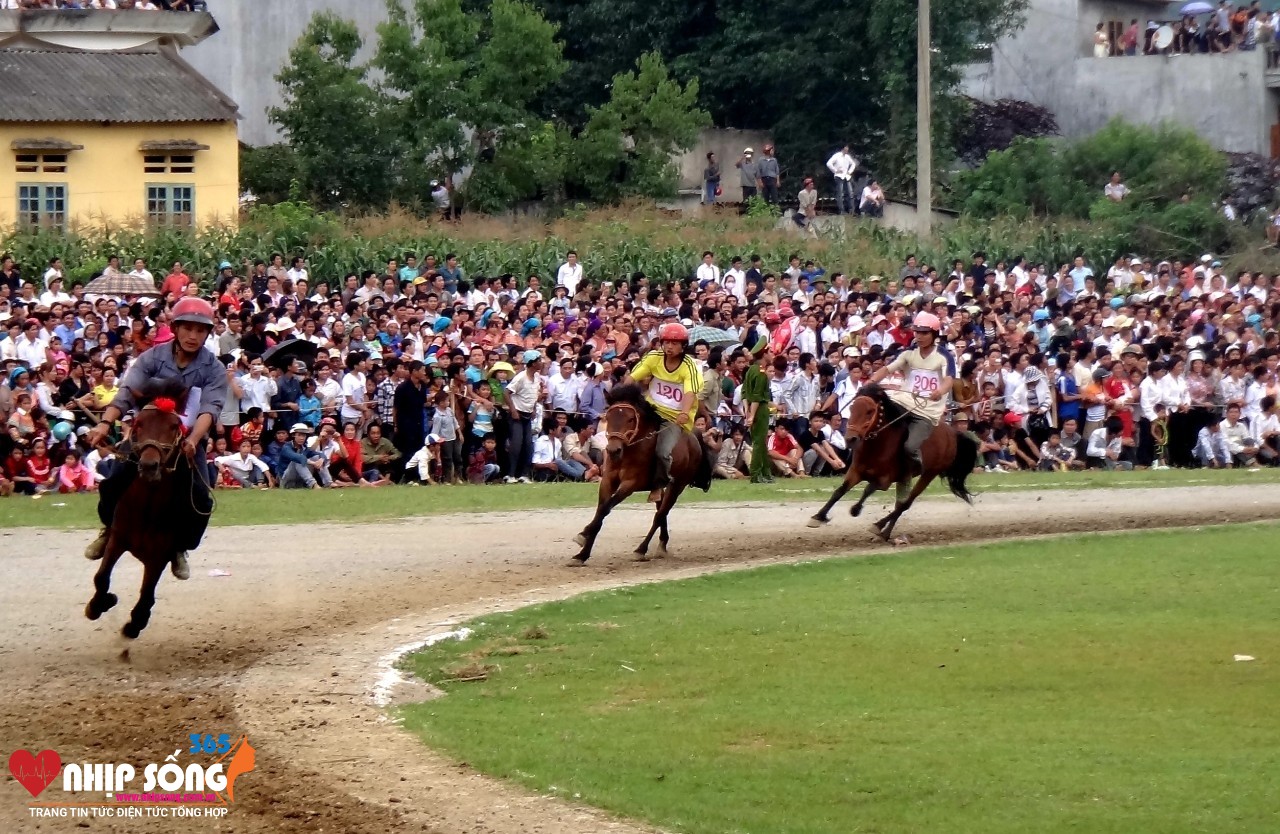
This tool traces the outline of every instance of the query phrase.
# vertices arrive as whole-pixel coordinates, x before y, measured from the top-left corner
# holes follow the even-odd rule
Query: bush
[[[1162,257],[1218,249],[1227,243],[1226,225],[1212,204],[1226,192],[1227,158],[1188,130],[1165,125],[1154,129],[1132,125],[1117,119],[1090,137],[1069,144],[1045,139],[1019,139],[1004,152],[992,153],[980,168],[957,175],[955,192],[963,213],[976,218],[1050,216],[1093,221],[1103,236],[1120,241],[1120,252],[1136,252]],[[1102,196],[1102,188],[1114,171],[1120,171],[1130,192],[1122,203],[1113,203]]]

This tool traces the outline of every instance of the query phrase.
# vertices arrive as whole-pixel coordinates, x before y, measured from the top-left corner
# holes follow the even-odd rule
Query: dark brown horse
[[[854,486],[863,481],[868,482],[864,492],[849,512],[856,518],[871,494],[897,484],[895,509],[874,524],[880,537],[888,542],[898,520],[936,477],[944,477],[953,495],[971,504],[973,494],[966,488],[966,481],[978,459],[978,444],[972,436],[957,433],[950,425],[939,423],[920,450],[924,468],[912,489],[910,485],[910,464],[904,451],[906,437],[905,410],[890,399],[879,385],[866,385],[852,402],[847,435],[854,449],[853,460],[842,482],[825,505],[808,521],[808,526],[817,527],[829,522],[828,513]]]
[[[108,540],[94,580],[95,593],[85,608],[85,616],[94,621],[116,605],[118,600],[110,591],[111,573],[120,558],[127,550],[144,565],[144,570],[139,599],[122,631],[125,637],[136,639],[149,622],[158,581],[176,554],[182,550],[183,533],[176,522],[189,516],[192,499],[191,478],[197,476],[182,454],[183,429],[181,418],[174,409],[185,400],[186,391],[166,381],[144,391],[133,391],[136,401],[148,403],[137,411],[130,437],[130,447],[116,465],[137,467],[137,474],[121,495],[108,529]]]
[[[652,489],[656,462],[656,436],[662,424],[661,418],[643,396],[639,385],[625,384],[613,388],[606,397],[609,406],[604,415],[607,436],[606,457],[600,484],[597,509],[593,519],[574,540],[583,548],[568,564],[579,567],[588,560],[604,520],[611,510],[636,491]],[[670,484],[663,491],[656,508],[651,528],[635,552],[640,561],[647,560],[647,551],[655,532],[659,533],[659,556],[666,556],[669,539],[668,515],[683,491],[694,482],[706,491],[710,485],[710,473],[706,469],[703,451],[699,439],[686,431],[674,450]]]

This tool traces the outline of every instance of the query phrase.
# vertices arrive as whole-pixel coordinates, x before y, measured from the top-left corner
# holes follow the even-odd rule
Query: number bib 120
[[[655,404],[677,411],[682,410],[685,393],[682,386],[655,377],[650,378],[649,394]]]

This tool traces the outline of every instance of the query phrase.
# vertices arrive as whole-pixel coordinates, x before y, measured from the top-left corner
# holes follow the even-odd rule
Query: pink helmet
[[[930,331],[935,333],[939,333],[941,329],[941,323],[937,316],[926,312],[920,312],[913,318],[912,329],[916,331]]]

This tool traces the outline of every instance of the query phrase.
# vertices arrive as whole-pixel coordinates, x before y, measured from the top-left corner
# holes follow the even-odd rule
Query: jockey
[[[103,445],[112,425],[123,415],[138,408],[131,389],[140,389],[147,380],[177,378],[188,390],[188,408],[182,419],[188,430],[181,446],[186,466],[177,466],[180,479],[189,479],[193,506],[189,518],[180,520],[187,533],[186,549],[176,554],[172,563],[172,574],[181,581],[190,577],[186,551],[197,547],[208,524],[212,503],[209,487],[195,469],[204,463],[196,460],[207,434],[222,410],[228,393],[226,368],[204,344],[213,328],[213,308],[206,300],[193,296],[182,298],[173,306],[170,317],[174,338],[143,353],[128,367],[115,397],[105,410],[100,421],[86,437],[91,449]],[[99,517],[105,528],[84,553],[93,561],[102,558],[117,503],[137,475],[137,464],[120,454],[120,464],[100,485]],[[187,489],[181,480],[176,488]]]
[[[887,376],[897,373],[905,377],[904,387],[885,391],[888,397],[908,412],[905,450],[911,462],[922,470],[921,448],[944,416],[946,399],[955,380],[948,374],[948,362],[937,346],[941,325],[937,316],[927,312],[919,312],[911,323],[917,347],[903,353],[874,373],[868,383],[877,384]]]
[[[689,335],[687,329],[679,323],[673,322],[662,326],[658,334],[658,348],[649,352],[631,370],[624,382],[633,382],[645,388],[644,397],[664,420],[656,439],[656,454],[660,465],[658,474],[649,500],[656,500],[662,489],[669,483],[674,451],[683,431],[693,433],[695,416],[699,403],[698,396],[703,386],[702,375],[694,359],[686,353]]]

